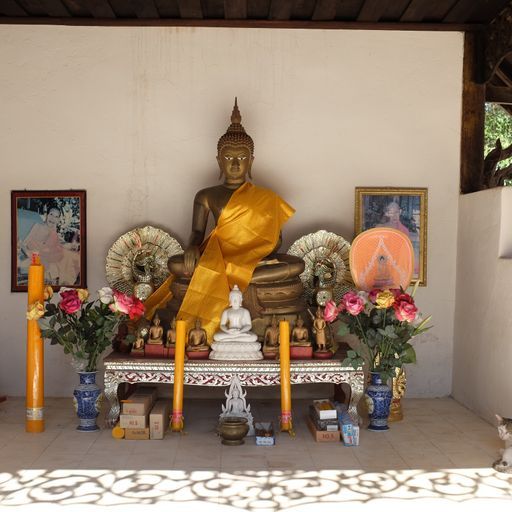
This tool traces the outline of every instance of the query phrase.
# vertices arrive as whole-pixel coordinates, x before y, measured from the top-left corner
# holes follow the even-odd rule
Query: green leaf
[[[350,333],[350,331],[349,327],[346,323],[342,322],[340,322],[337,333],[340,336],[344,336]]]
[[[408,343],[406,344],[405,344],[404,348],[401,354],[400,353],[400,358],[404,364],[416,363],[416,356],[415,349]]]
[[[353,350],[348,350],[347,353],[347,357],[351,359],[357,358],[358,356],[357,352]]]

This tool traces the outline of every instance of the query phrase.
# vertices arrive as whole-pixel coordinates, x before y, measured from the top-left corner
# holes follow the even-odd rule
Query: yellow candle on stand
[[[183,416],[183,399],[184,377],[185,339],[186,341],[186,322],[182,320],[178,320],[176,323],[176,340],[175,351],[174,374],[173,408],[171,423],[171,429],[174,431],[182,431],[184,427]]]
[[[37,320],[27,320],[27,344],[26,367],[26,431],[33,433],[43,432],[45,428],[44,423],[44,357],[43,342]],[[42,303],[44,299],[44,268],[40,260],[39,255],[34,253],[28,275],[28,305],[31,305],[38,301]]]
[[[288,321],[280,321],[280,372],[281,394],[281,430],[292,433],[292,421],[291,398],[290,364],[290,329]]]

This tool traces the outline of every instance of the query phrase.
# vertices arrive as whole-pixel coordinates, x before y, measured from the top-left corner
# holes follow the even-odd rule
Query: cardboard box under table
[[[150,411],[154,403],[157,399],[157,389],[153,387],[140,387],[128,398],[122,401],[122,407],[121,414],[136,415],[140,416],[149,414]]]
[[[307,424],[310,431],[317,442],[340,442],[340,430],[334,431],[325,431],[317,430],[311,418],[307,417]]]
[[[137,429],[127,428],[129,429],[125,429],[125,439],[130,440],[148,440],[150,436],[149,429],[150,428]]]
[[[150,413],[149,418],[150,439],[163,439],[165,433],[169,426],[170,420],[169,418],[170,414],[170,404],[169,400],[158,400],[153,407]]]
[[[119,427],[127,429],[143,429],[148,427],[148,415],[135,415],[121,414],[119,420]]]

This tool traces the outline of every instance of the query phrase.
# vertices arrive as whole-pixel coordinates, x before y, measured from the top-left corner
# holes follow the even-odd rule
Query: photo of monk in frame
[[[46,284],[58,289],[62,287],[86,287],[85,274],[85,191],[11,191],[11,216],[12,258],[11,291],[26,291],[28,283],[28,269],[34,254],[38,253],[45,270],[44,278]]]

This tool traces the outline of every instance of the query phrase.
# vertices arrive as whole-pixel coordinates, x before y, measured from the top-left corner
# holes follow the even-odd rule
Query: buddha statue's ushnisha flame
[[[218,142],[217,147],[219,154],[221,150],[225,145],[242,145],[248,147],[252,155],[254,152],[254,143],[252,138],[246,132],[241,122],[241,115],[237,103],[237,98],[235,98],[235,102],[231,116],[231,123],[225,134],[221,136]]]

